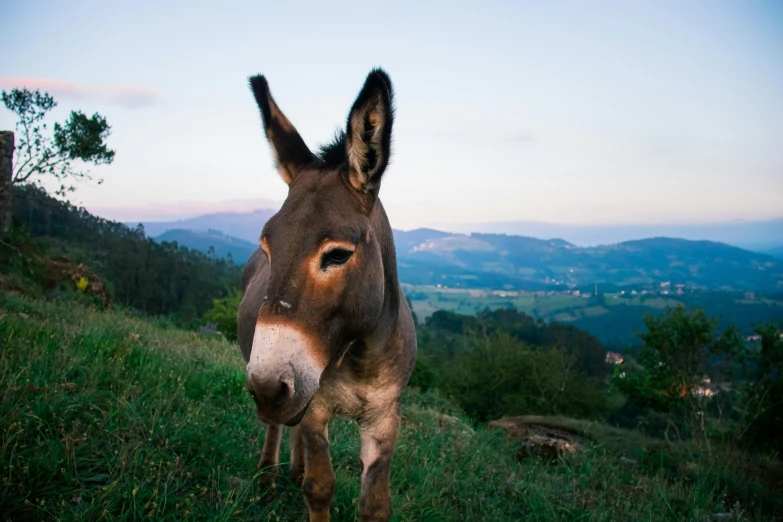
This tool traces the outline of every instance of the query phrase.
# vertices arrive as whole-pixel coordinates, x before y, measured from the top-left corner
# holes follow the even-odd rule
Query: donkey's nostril
[[[250,377],[249,388],[255,399],[266,401],[275,407],[279,407],[293,397],[294,393],[294,384],[292,379],[286,377],[270,378],[265,378],[254,375]]]
[[[274,406],[279,406],[283,404],[287,401],[293,396],[294,392],[293,382],[288,379],[284,379],[280,381],[280,387],[278,392],[276,396],[273,400]]]

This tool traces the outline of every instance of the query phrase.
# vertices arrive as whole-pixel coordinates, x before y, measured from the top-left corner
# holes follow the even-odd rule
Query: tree
[[[718,331],[719,318],[709,318],[704,310],[696,308],[688,310],[683,306],[668,309],[658,317],[645,316],[646,331],[638,335],[645,344],[637,356],[642,368],[628,367],[624,364],[615,370],[615,382],[628,399],[630,405],[641,410],[650,409],[668,415],[669,426],[676,426],[673,420],[680,418],[686,420],[693,436],[700,441],[706,441],[705,404],[708,393],[705,384],[730,377],[732,370],[731,363],[744,356],[744,348],[738,330],[732,324],[722,332]]]
[[[16,160],[10,182],[3,183],[0,187],[0,193],[10,190],[13,185],[32,181],[40,182],[42,177],[51,176],[61,183],[55,194],[60,195],[76,190],[70,182],[92,179],[88,171],[80,168],[79,163],[99,165],[112,163],[116,152],[108,148],[106,142],[111,130],[106,118],[97,113],[89,118],[80,111],[71,111],[69,118],[63,123],[54,123],[51,134],[47,131],[46,116],[57,104],[50,94],[26,89],[13,89],[9,92],[2,91],[1,98],[6,108],[18,116],[16,127]]]
[[[753,444],[774,449],[779,453],[783,453],[783,323],[775,324],[770,323],[757,325],[755,331],[761,338],[761,350],[755,354],[752,366],[748,371],[748,391],[747,422],[748,438]]]

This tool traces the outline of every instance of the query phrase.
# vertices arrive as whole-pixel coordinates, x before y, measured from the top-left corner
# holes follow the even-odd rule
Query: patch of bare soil
[[[538,456],[550,459],[555,459],[561,456],[574,454],[584,451],[584,438],[577,433],[561,427],[554,427],[535,423],[541,417],[525,416],[519,417],[506,417],[490,422],[488,426],[501,428],[505,430],[509,439],[518,440],[522,442],[516,457],[521,460],[531,456]]]

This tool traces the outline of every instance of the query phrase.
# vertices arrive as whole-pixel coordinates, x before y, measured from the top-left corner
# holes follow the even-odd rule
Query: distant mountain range
[[[572,225],[525,221],[483,223],[443,226],[456,232],[495,233],[547,238],[558,237],[580,246],[595,246],[605,244],[613,244],[642,238],[659,237],[672,237],[694,240],[705,240],[729,244],[752,251],[767,252],[774,248],[783,249],[783,218],[764,220],[738,220],[720,223],[706,224],[646,224],[638,225],[630,224],[608,225]]]
[[[704,240],[724,243],[757,252],[769,253],[778,257],[783,256],[783,218],[769,220],[747,221],[732,221],[723,223],[690,225],[686,224],[618,225],[570,225],[521,221],[451,225],[442,227],[456,233],[478,233],[503,234],[542,238],[562,238],[575,245],[582,246],[594,246],[612,244],[643,238],[658,237],[671,237],[694,240]],[[246,213],[231,212],[208,214],[193,218],[164,222],[142,222],[148,235],[152,238],[172,229],[199,230],[204,231],[212,229],[256,244],[264,223],[277,211],[269,208]],[[128,226],[135,227],[139,222],[125,222]]]
[[[766,253],[767,253],[778,259],[779,259],[783,260],[783,246],[779,246],[767,250]]]
[[[276,210],[262,209],[247,213],[231,212],[208,214],[192,218],[166,222],[141,222],[148,237],[156,237],[170,230],[190,230],[206,232],[210,230],[219,231],[227,235],[244,240],[253,244],[257,244],[263,227],[267,220],[277,212]],[[137,222],[125,222],[128,227],[135,228],[139,223]]]
[[[426,274],[439,275],[444,285],[471,287],[474,281],[493,277],[494,288],[514,288],[534,284],[550,287],[586,287],[597,284],[625,287],[641,287],[668,282],[671,287],[700,288],[715,290],[755,290],[772,292],[783,290],[783,261],[766,254],[757,253],[716,242],[665,238],[651,238],[593,247],[580,247],[560,239],[543,240],[528,237],[496,234],[455,235],[433,230],[417,230],[409,232],[394,231],[402,279],[407,282],[425,284]]]
[[[715,290],[752,290],[773,292],[783,290],[783,261],[768,254],[758,253],[717,242],[660,237],[620,242],[603,246],[582,247],[561,239],[547,239],[501,234],[458,234],[423,228],[409,231],[394,230],[401,281],[421,285],[428,284],[467,288],[523,288],[531,290],[589,286],[597,284],[621,287],[641,287],[663,283]],[[274,214],[274,210],[260,210],[250,213],[223,213],[170,222],[142,223],[147,234],[159,241],[175,241],[185,246],[206,252],[212,247],[216,256],[231,255],[237,263],[244,263],[256,248],[263,224]],[[770,253],[783,257],[783,248],[777,248]]]

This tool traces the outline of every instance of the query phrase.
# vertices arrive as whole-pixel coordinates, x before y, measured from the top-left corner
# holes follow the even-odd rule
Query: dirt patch
[[[538,417],[528,416],[524,417],[506,417],[489,423],[489,426],[501,428],[506,431],[508,438],[522,442],[516,456],[521,460],[531,456],[538,456],[550,459],[555,459],[561,456],[575,454],[584,451],[585,445],[585,438],[579,434],[566,428],[548,426],[536,423]]]

